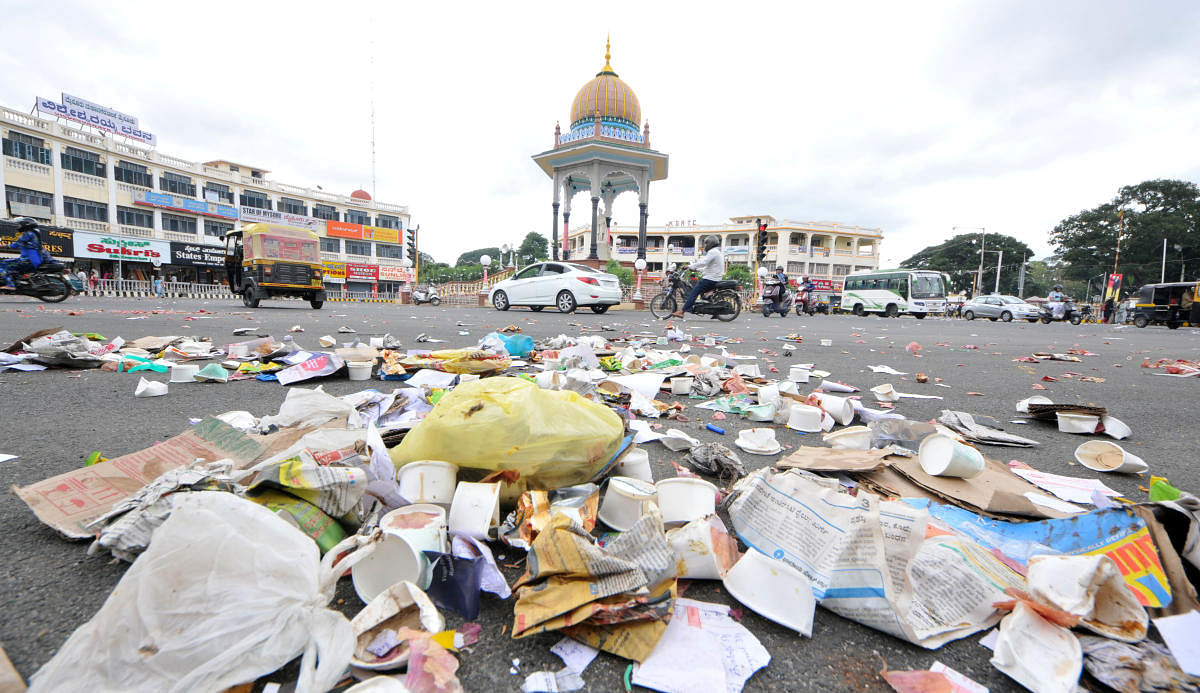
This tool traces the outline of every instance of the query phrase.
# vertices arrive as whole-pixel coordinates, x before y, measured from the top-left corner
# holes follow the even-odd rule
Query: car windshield
[[[940,298],[945,296],[945,291],[943,286],[942,277],[938,275],[917,274],[912,276],[911,287],[911,297],[915,299],[934,298]]]

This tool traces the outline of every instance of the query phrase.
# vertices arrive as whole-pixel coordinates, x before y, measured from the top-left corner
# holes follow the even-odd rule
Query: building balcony
[[[120,225],[117,227],[120,234],[128,236],[151,238],[154,236],[154,232],[152,228],[148,228],[139,226]]]
[[[337,252],[321,251],[320,256],[321,260],[324,261],[338,262],[342,260],[341,254]]]
[[[151,191],[151,188],[134,185],[122,182],[117,182],[116,185],[118,190],[128,194],[132,197],[138,193],[142,193]]]
[[[348,254],[344,256],[347,262],[361,264],[373,264],[373,258],[369,256]]]
[[[109,224],[104,222],[72,218],[68,218],[63,225],[69,228],[82,231],[91,231],[99,233],[109,233]]]
[[[855,254],[853,249],[834,249],[833,254],[839,256],[852,256]]]
[[[107,179],[105,178],[68,170],[63,170],[63,179],[65,183],[70,183],[98,189],[106,189],[107,185]]]
[[[7,168],[37,176],[50,178],[52,171],[52,167],[34,162],[7,156],[4,156],[5,164]]]
[[[197,234],[171,231],[163,231],[163,238],[169,240],[187,243],[196,243],[201,240]]]

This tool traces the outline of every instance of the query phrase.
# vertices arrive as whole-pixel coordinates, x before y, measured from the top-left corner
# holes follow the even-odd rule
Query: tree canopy
[[[980,233],[959,234],[938,245],[925,248],[900,263],[901,268],[934,270],[949,274],[950,291],[956,292],[971,291],[976,278],[980,262]],[[1000,269],[1000,292],[1004,294],[1017,294],[1020,264],[1034,255],[1031,249],[1024,243],[1010,236],[988,233],[984,242],[985,255],[982,288],[979,293],[991,293],[995,286],[998,256],[991,251],[1003,251],[1002,265]],[[1027,277],[1025,293],[1032,294]]]
[[[455,264],[456,267],[460,267],[480,264],[480,259],[484,254],[489,255],[494,263],[499,261],[500,257],[500,251],[498,247],[490,247],[486,248],[481,248],[462,253],[458,258]]]
[[[548,258],[548,251],[549,243],[545,236],[535,232],[531,232],[526,235],[518,249],[517,254],[521,265],[527,264]]]

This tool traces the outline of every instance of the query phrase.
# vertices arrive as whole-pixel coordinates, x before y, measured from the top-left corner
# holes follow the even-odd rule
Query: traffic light
[[[767,224],[760,219],[756,219],[757,230],[757,247],[756,258],[758,264],[762,264],[765,260],[767,245],[767,239],[766,232]]]
[[[417,229],[410,228],[405,231],[405,239],[406,251],[405,256],[409,258],[412,262],[415,268],[418,259],[417,238]]]

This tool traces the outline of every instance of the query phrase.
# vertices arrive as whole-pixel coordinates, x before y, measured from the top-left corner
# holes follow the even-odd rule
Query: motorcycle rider
[[[807,275],[802,276],[798,285],[797,296],[797,304],[803,304],[807,311],[811,295],[815,288],[815,286]]]
[[[777,266],[774,273],[771,278],[773,282],[777,283],[779,287],[777,292],[772,299],[770,309],[772,312],[781,310],[788,291],[788,281],[787,276],[782,266]]]
[[[701,277],[692,289],[681,308],[677,311],[672,313],[670,317],[683,318],[685,313],[692,309],[696,300],[701,294],[711,290],[723,276],[725,272],[725,262],[719,237],[711,234],[704,239],[705,255],[699,261],[691,263],[686,269],[702,272]]]
[[[1062,290],[1062,286],[1056,284],[1047,296],[1048,306],[1051,309],[1052,317],[1057,320],[1063,319],[1065,315],[1065,297]]]
[[[0,273],[4,281],[3,289],[15,289],[13,276],[34,271],[45,261],[45,253],[43,249],[37,222],[29,217],[21,217],[15,220],[21,235],[6,247],[18,250],[21,256],[17,258],[0,261]]]

